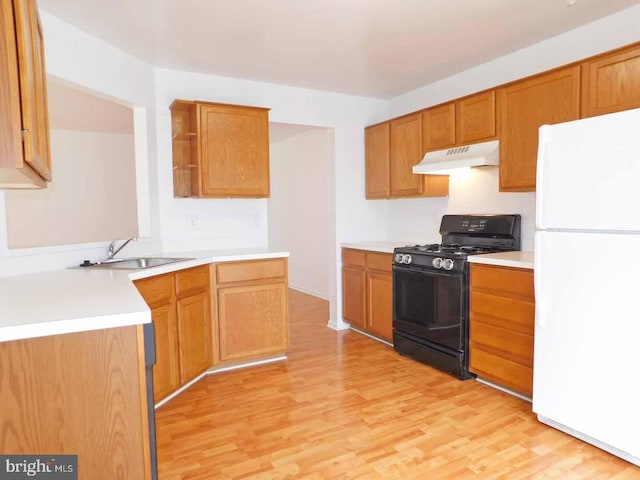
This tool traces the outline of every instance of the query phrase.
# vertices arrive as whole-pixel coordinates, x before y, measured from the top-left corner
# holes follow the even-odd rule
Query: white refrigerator
[[[640,464],[640,109],[540,127],[537,175],[534,277],[536,306],[535,317],[533,408],[540,421],[595,445],[636,465]]]

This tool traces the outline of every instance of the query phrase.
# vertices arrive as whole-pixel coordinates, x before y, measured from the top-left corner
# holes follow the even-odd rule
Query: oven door
[[[459,351],[463,351],[466,332],[465,318],[467,289],[465,272],[452,272],[414,269],[393,265],[393,326],[396,331],[409,334],[422,340],[426,340]]]

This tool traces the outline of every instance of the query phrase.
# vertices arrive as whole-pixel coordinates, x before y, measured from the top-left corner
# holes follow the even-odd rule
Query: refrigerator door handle
[[[545,175],[543,174],[544,166],[544,160],[548,135],[548,131],[549,125],[543,125],[539,128],[537,160],[536,181],[536,207],[535,220],[536,228],[540,229],[544,228],[543,224],[543,210],[541,194],[544,191],[543,186]]]
[[[545,315],[544,314],[545,310],[544,305],[544,295],[542,289],[542,280],[543,275],[542,260],[542,240],[544,233],[542,232],[537,232],[535,237],[534,248],[534,287],[535,309],[535,324],[536,328],[544,328],[545,324],[544,319]]]

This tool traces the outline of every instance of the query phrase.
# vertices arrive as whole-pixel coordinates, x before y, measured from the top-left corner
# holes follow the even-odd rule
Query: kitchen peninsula
[[[283,292],[278,301],[279,323],[271,316],[266,323],[281,326],[280,339],[284,339],[284,349],[278,355],[283,358],[288,344],[287,269],[287,253],[260,248],[230,251],[180,252],[179,256],[193,259],[147,269],[126,271],[94,268],[75,268],[0,278],[0,389],[0,422],[3,426],[0,438],[0,451],[6,454],[56,453],[78,455],[79,478],[107,479],[120,478],[123,471],[127,478],[150,479],[155,448],[153,441],[153,419],[148,406],[152,393],[146,385],[150,367],[148,334],[145,329],[155,317],[132,282],[204,267],[211,273],[210,289],[206,293],[207,305],[211,302],[210,331],[216,345],[220,332],[218,319],[223,314],[230,330],[233,321],[256,320],[258,316],[229,310],[239,303],[231,299],[238,294],[244,302],[265,301],[260,292],[269,291],[269,299],[273,300],[273,291]],[[166,341],[156,329],[156,354],[159,359]],[[216,355],[195,380],[201,378],[213,366]],[[280,265],[277,276],[270,276],[274,265]],[[242,364],[242,355],[236,355],[234,365]],[[259,333],[258,325],[249,326]],[[269,358],[278,357],[271,351]],[[222,309],[225,299],[227,311]],[[255,361],[257,355],[248,355]]]

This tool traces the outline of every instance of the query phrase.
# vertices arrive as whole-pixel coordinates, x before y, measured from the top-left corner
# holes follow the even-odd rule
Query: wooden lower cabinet
[[[533,270],[478,264],[471,264],[470,295],[470,370],[482,378],[526,396],[532,396],[533,373],[534,309]]]
[[[143,326],[138,325],[4,342],[0,343],[0,453],[21,455],[48,454],[78,455],[77,478],[97,480],[130,479],[151,479],[151,473],[148,411],[145,381],[145,364]]]
[[[253,359],[283,355],[288,349],[289,337],[287,258],[220,263],[216,265],[215,285],[216,309],[214,324],[215,337],[217,346],[214,350],[214,360],[215,364],[236,363]]]
[[[287,289],[286,284],[279,282],[256,285],[229,287],[223,287],[218,290],[219,353],[221,361],[237,360],[282,354],[287,350],[288,343],[287,312]]]
[[[366,320],[366,276],[364,268],[347,266],[343,266],[342,271],[343,310],[343,318],[352,325],[359,328],[365,328]]]
[[[390,342],[393,342],[392,322],[392,254],[342,248],[342,289],[343,319],[353,326]]]
[[[367,327],[370,332],[391,342],[393,338],[392,318],[392,274],[387,272],[367,271],[366,277],[367,293]]]
[[[211,344],[210,294],[209,290],[177,300],[177,327],[178,325],[180,378],[180,382],[185,384],[212,366]]]
[[[212,338],[209,276],[209,265],[201,266],[152,277],[134,282],[146,302],[150,306],[155,333],[156,347],[156,363],[153,368],[154,390],[154,402],[158,402],[212,366]]]
[[[156,363],[153,368],[154,394],[154,401],[157,402],[179,388],[180,384],[180,371],[178,351],[178,336],[176,312],[175,307],[171,302],[151,309],[152,318],[154,325],[156,348]]]

